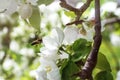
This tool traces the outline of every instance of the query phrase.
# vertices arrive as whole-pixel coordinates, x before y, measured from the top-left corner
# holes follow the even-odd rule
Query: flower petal
[[[56,61],[58,59],[59,55],[57,53],[58,50],[50,50],[44,47],[40,49],[40,53],[41,51],[40,56],[43,57],[44,57],[48,59]]]
[[[58,44],[56,40],[55,39],[48,36],[44,36],[46,37],[43,37],[43,44],[44,44],[46,48],[51,49],[57,49],[58,48]]]
[[[60,71],[59,73],[59,68],[55,68],[57,69],[54,69],[47,74],[48,79],[51,80],[61,80]]]
[[[60,51],[62,54],[59,55],[60,59],[66,59],[70,56],[68,54],[63,51]]]
[[[77,37],[79,34],[79,29],[77,28],[68,26],[68,28],[67,26],[64,30],[65,37],[64,40],[64,44],[70,44],[72,43],[77,39],[79,38]]]
[[[62,44],[64,36],[64,34],[62,30],[60,28],[56,27],[56,28],[52,30],[51,35],[52,38],[53,36],[54,40],[55,38],[58,43],[60,47],[61,43]]]
[[[47,80],[47,72],[41,67],[40,67],[36,70],[31,72],[33,73],[33,74],[36,78],[36,80]]]

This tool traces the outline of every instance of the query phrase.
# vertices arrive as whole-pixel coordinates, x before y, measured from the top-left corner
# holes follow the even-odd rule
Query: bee
[[[33,40],[31,44],[32,45],[36,45],[41,43],[42,41],[42,39],[38,39],[40,38]]]

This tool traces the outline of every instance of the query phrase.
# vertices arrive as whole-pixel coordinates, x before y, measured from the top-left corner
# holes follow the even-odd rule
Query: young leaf
[[[87,42],[88,41],[84,39],[80,39],[76,41],[75,42],[72,47],[73,53],[74,53],[72,57],[73,62],[74,61],[78,61],[88,54],[90,52],[91,48],[91,43]]]
[[[79,72],[79,69],[75,63],[71,61],[69,61],[66,67],[63,69],[62,74],[62,80],[76,80],[76,77],[77,76],[73,75]]]
[[[38,0],[38,5],[45,4],[47,5],[53,2],[55,0]]]
[[[66,11],[64,12],[65,14],[66,15],[69,17],[73,17],[71,18],[75,17],[75,13],[71,11]]]
[[[32,15],[29,19],[30,24],[35,28],[37,29],[35,30],[40,30],[40,12],[38,7],[33,7],[33,11]]]
[[[111,71],[111,68],[109,63],[105,55],[101,53],[98,54],[98,59],[96,67],[97,68],[104,71],[106,70],[107,71]]]
[[[102,71],[100,72],[96,75],[94,80],[113,80],[113,76],[112,75],[110,72],[111,71]]]

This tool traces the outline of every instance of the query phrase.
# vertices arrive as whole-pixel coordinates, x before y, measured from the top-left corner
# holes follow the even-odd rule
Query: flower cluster
[[[59,71],[59,67],[57,66],[57,62],[58,60],[67,59],[69,58],[69,56],[64,50],[60,50],[60,49],[64,43],[64,45],[67,45],[72,43],[77,39],[78,39],[79,32],[78,34],[79,29],[72,27],[67,27],[63,30],[65,31],[63,31],[60,29],[56,27],[57,28],[54,28],[49,36],[47,36],[43,37],[43,43],[45,46],[40,49],[40,66],[35,72],[37,80],[61,80],[61,76]]]
[[[0,12],[2,13],[6,13],[4,14],[10,15],[16,12],[18,12],[20,16],[24,19],[29,18],[32,14],[32,4],[33,6],[37,5],[37,1],[39,0],[24,0],[26,1],[18,0],[0,0]]]

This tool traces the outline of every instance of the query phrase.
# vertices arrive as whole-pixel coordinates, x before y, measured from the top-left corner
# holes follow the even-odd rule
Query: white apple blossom
[[[58,49],[55,49],[51,50],[44,47],[40,49],[40,52],[42,53],[39,54],[40,56],[51,60],[56,61],[59,59],[64,59],[69,57],[68,54],[67,55],[64,51],[60,51],[61,54],[58,54]]]
[[[75,28],[74,26],[67,26],[64,30],[64,36],[65,34],[64,40],[64,44],[66,44],[67,45],[72,43],[80,37],[78,37],[79,33],[79,28]]]
[[[111,43],[115,46],[120,46],[120,35],[114,34],[116,33],[111,33],[110,35],[110,39]]]
[[[43,39],[43,44],[44,44],[46,48],[51,49],[58,49],[61,45],[63,41],[64,37],[64,34],[62,30],[58,28],[54,28],[56,29],[53,29],[50,36],[45,36]]]
[[[116,80],[120,80],[120,71],[117,72],[117,76]]]
[[[120,17],[120,7],[118,7],[114,12],[115,15],[119,17]]]
[[[20,47],[18,43],[14,40],[10,42],[10,47],[9,45],[10,50],[11,50],[17,53],[19,51]]]
[[[15,12],[16,12],[17,8],[17,4],[18,5],[16,1],[14,0],[0,0],[0,12],[3,12],[9,15],[10,15]]]
[[[0,76],[0,80],[5,80],[3,76]]]
[[[59,69],[56,63],[58,59],[65,59],[69,57],[67,53],[61,50],[58,49],[62,46],[63,43],[64,45],[64,39],[67,43],[72,43],[78,38],[75,38],[78,36],[78,31],[76,34],[77,28],[75,28],[69,27],[65,28],[64,32],[60,29],[56,27],[57,28],[55,28],[52,30],[50,35],[49,36],[45,36],[43,39],[43,43],[45,46],[46,47],[42,47],[40,50],[41,54],[40,52],[40,65],[38,69],[36,71],[35,75],[37,80],[61,80],[61,76],[59,70]],[[63,36],[67,33],[69,33],[65,36],[69,35],[69,37],[67,37]],[[73,36],[74,34],[76,37]],[[70,42],[67,42],[68,41],[70,40]],[[59,53],[60,51],[60,55]],[[66,39],[68,40],[65,40]],[[45,76],[42,76],[43,75]]]
[[[90,27],[88,27],[84,22],[83,25],[83,32],[81,27],[81,29],[79,33],[81,34],[77,36],[80,38],[82,38],[87,40],[88,41],[92,42],[93,40],[94,32],[95,34],[94,26]]]
[[[34,50],[31,48],[23,48],[19,50],[19,53],[24,56],[30,57],[34,56]]]
[[[16,64],[17,63],[13,60],[7,57],[4,62],[2,66],[3,66],[4,70],[9,70],[13,68]]]
[[[40,52],[40,56],[51,60],[56,61],[59,57],[58,53],[57,55],[58,50],[56,49],[52,49],[52,50],[45,48],[47,47],[42,47],[40,50],[41,54]]]
[[[101,8],[102,12],[114,12],[115,11],[117,7],[117,3],[115,2],[109,1],[111,2],[108,2],[104,4],[103,4]],[[113,7],[110,7],[111,6]]]
[[[18,11],[20,15],[23,19],[29,18],[31,16],[32,12],[32,5],[35,5],[33,6],[37,5],[37,1],[39,0],[27,0],[23,2],[24,1],[18,0],[0,0],[0,12],[3,13],[10,15],[13,14],[13,13]]]
[[[41,64],[40,62],[40,65],[37,70],[35,70],[33,75],[36,77],[36,80],[61,80],[61,76],[59,70],[59,68],[57,66],[55,61],[42,57],[40,59]]]

